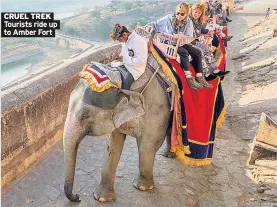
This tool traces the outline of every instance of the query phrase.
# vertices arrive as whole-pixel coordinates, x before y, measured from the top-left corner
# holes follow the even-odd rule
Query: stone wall
[[[19,82],[2,89],[2,118],[1,125],[2,129],[1,134],[2,139],[1,152],[2,180],[2,188],[13,180],[35,161],[38,159],[53,146],[62,139],[63,127],[66,116],[70,93],[74,88],[79,79],[77,73],[81,70],[83,66],[91,61],[106,62],[112,61],[111,56],[114,51],[120,51],[121,45],[115,45],[103,46],[97,49],[92,48],[77,56],[64,62],[60,65],[50,68],[43,72],[38,74],[34,77],[27,77]]]

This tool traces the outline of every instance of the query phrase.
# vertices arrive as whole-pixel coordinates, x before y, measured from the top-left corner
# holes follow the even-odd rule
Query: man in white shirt
[[[122,50],[121,54],[123,58],[123,65],[118,68],[123,76],[124,81],[121,88],[126,89],[130,89],[132,83],[140,77],[145,71],[148,55],[148,48],[147,41],[142,37],[138,35],[135,31],[131,32],[124,26],[119,24],[115,24],[111,32],[110,37],[114,40],[116,40],[123,43]]]

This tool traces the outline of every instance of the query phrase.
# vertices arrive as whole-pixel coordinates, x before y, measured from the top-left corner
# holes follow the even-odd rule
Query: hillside
[[[127,26],[130,31],[134,29],[138,22],[143,25],[147,23],[158,19],[170,13],[174,13],[177,2],[162,2],[158,3],[152,2],[144,2],[142,6],[136,5],[136,7],[130,7],[133,8],[124,11],[120,10],[118,12],[112,13],[111,12],[108,16],[106,11],[102,11],[100,12],[97,10],[70,19],[62,23],[60,32],[68,35],[77,36],[88,39],[101,41],[105,41],[109,40],[109,34],[111,30],[112,25],[116,23],[120,23]]]

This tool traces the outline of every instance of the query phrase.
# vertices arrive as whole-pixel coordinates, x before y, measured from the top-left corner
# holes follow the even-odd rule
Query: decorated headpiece
[[[110,34],[111,39],[115,40],[119,40],[118,39],[120,36],[122,32],[123,28],[124,27],[120,24],[115,24],[112,29],[112,30]]]

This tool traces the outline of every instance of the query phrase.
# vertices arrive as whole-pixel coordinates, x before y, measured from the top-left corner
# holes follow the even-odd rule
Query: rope
[[[154,73],[150,79],[147,84],[142,91],[141,94],[143,94],[143,93],[153,79],[157,73],[158,71],[161,67],[159,66]]]

